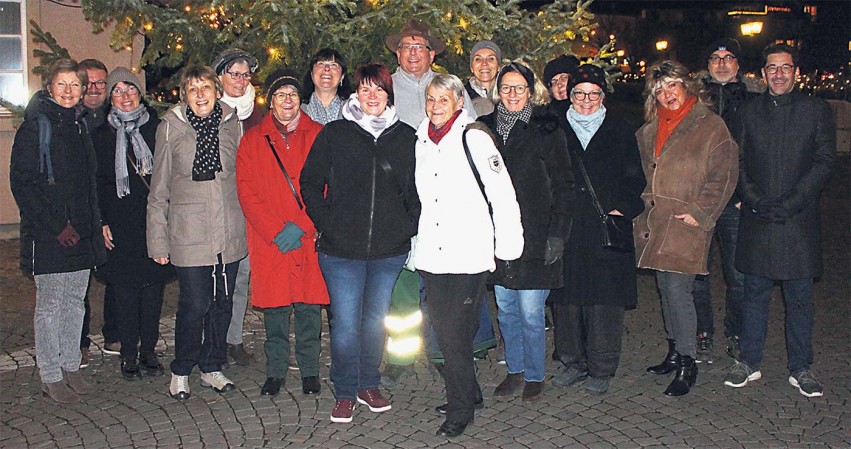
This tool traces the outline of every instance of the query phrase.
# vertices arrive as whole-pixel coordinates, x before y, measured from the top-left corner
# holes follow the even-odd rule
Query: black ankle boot
[[[675,348],[675,340],[668,340],[668,352],[666,355],[664,360],[659,364],[647,368],[647,372],[660,375],[667,374],[674,371],[678,366],[679,355]]]
[[[663,394],[674,397],[686,395],[695,383],[698,369],[695,359],[690,356],[684,355],[679,355],[679,364],[677,372],[673,380]]]

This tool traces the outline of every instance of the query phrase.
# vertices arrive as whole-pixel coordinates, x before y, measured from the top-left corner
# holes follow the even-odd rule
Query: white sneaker
[[[220,371],[215,371],[208,373],[201,373],[201,386],[210,387],[221,394],[235,389],[235,385]]]
[[[172,376],[169,389],[169,392],[172,398],[182,400],[188,399],[190,397],[189,376],[180,376],[172,373]]]

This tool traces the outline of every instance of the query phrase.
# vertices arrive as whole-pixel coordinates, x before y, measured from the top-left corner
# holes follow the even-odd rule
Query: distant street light
[[[762,30],[763,26],[763,21],[753,21],[751,22],[747,22],[740,25],[741,32],[743,36],[754,36],[760,34]]]
[[[665,51],[668,47],[668,41],[666,40],[661,40],[656,42],[655,46],[656,46],[657,51]]]

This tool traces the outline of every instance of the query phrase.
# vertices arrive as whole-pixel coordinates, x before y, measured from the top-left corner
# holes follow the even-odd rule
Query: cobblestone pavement
[[[387,392],[394,409],[377,414],[358,406],[352,424],[331,424],[329,414],[334,401],[328,375],[327,340],[322,362],[323,390],[319,396],[302,395],[297,371],[289,371],[285,390],[274,399],[258,394],[265,375],[262,361],[248,367],[235,366],[226,371],[239,389],[222,395],[200,386],[197,372],[191,377],[192,397],[183,403],[167,396],[168,377],[129,382],[121,378],[117,357],[103,355],[96,346],[103,338],[94,335],[91,366],[86,370],[97,389],[77,404],[62,407],[41,396],[38,373],[33,364],[32,331],[33,283],[16,268],[17,240],[0,241],[0,448],[43,447],[209,447],[417,448],[422,447],[512,448],[580,447],[599,448],[671,447],[676,448],[851,448],[851,352],[849,348],[849,233],[848,156],[839,161],[839,178],[823,197],[826,275],[816,285],[813,371],[826,388],[823,398],[806,399],[787,383],[782,301],[775,290],[762,379],[740,390],[721,385],[731,363],[723,354],[723,343],[716,341],[714,363],[701,363],[697,386],[685,397],[671,399],[662,394],[670,378],[645,373],[646,366],[657,363],[666,350],[658,301],[652,276],[639,276],[640,306],[627,314],[621,366],[606,396],[590,396],[580,387],[563,389],[547,384],[543,400],[526,405],[519,398],[497,399],[491,394],[506,372],[493,358],[477,362],[479,379],[484,389],[486,406],[463,436],[448,441],[433,434],[443,419],[431,410],[445,401],[440,378],[423,362],[417,362],[415,373]],[[160,348],[171,360],[177,285],[169,285],[162,322]],[[260,313],[248,311],[245,342],[257,355],[262,356],[263,328]],[[722,280],[712,275],[717,328],[720,335],[723,315]],[[95,288],[92,297],[96,323],[102,293]]]

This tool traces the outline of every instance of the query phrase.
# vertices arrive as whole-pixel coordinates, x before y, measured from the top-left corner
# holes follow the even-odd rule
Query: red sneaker
[[[383,397],[378,388],[371,388],[373,389],[360,390],[357,395],[357,400],[359,403],[367,405],[372,412],[383,412],[391,409],[391,405],[389,401]]]
[[[347,399],[343,399],[341,400],[337,400],[333,409],[332,410],[330,418],[332,422],[341,423],[349,423],[352,421],[353,411],[355,405],[354,401]]]

